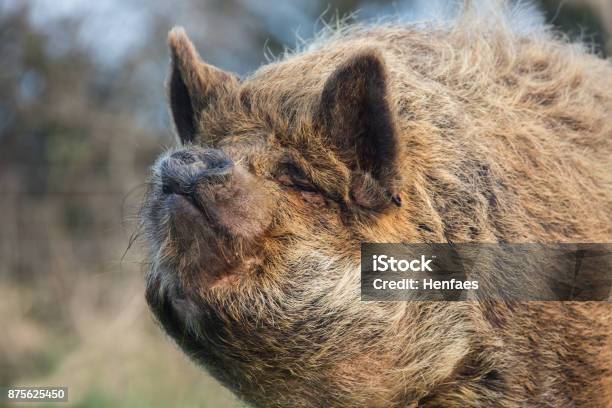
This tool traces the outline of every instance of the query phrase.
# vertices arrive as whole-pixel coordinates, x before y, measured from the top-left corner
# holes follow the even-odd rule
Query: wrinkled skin
[[[147,278],[147,301],[163,327],[185,352],[243,399],[259,407],[281,407],[536,406],[603,406],[607,362],[596,356],[611,349],[605,337],[610,309],[587,305],[515,305],[463,302],[401,303],[361,302],[359,290],[359,250],[361,242],[542,241],[558,239],[553,225],[547,233],[528,232],[530,215],[510,208],[516,197],[506,198],[505,184],[487,179],[497,166],[486,154],[433,151],[422,136],[435,137],[435,128],[420,118],[421,129],[404,124],[406,101],[388,90],[397,80],[382,53],[362,39],[359,47],[349,43],[335,52],[324,52],[281,63],[276,79],[273,66],[244,81],[203,63],[181,29],[171,32],[172,71],[168,86],[171,108],[181,146],[162,155],[154,166],[143,218],[152,263]],[[584,221],[566,240],[601,240],[607,236]],[[439,155],[440,170],[458,166],[461,175],[446,175],[427,165],[426,154]],[[483,182],[475,186],[458,186],[457,181],[476,168]],[[449,126],[446,111],[439,118],[447,133],[460,130],[462,125]],[[296,75],[294,93],[287,93],[293,71]],[[498,215],[506,208],[508,219]]]

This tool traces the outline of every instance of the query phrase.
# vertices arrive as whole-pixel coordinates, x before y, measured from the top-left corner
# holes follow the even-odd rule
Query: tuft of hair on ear
[[[367,49],[354,55],[332,73],[324,85],[315,120],[322,133],[353,173],[352,190],[352,198],[358,205],[374,209],[380,209],[393,203],[397,206],[401,206],[401,200],[395,189],[399,176],[397,161],[399,146],[393,113],[388,100],[387,83],[387,74],[383,57],[379,51],[374,49]]]
[[[185,144],[193,141],[199,129],[198,123],[201,113],[211,106],[222,94],[235,91],[238,85],[238,78],[233,74],[219,69],[203,62],[193,44],[182,27],[175,27],[168,33],[168,43],[171,53],[171,71],[167,83],[169,103],[177,133],[181,142]]]

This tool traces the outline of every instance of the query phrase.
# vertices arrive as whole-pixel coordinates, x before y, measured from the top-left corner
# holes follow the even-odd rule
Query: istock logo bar
[[[610,301],[612,282],[612,244],[471,244],[361,244],[361,298],[365,301],[466,300],[547,301]]]

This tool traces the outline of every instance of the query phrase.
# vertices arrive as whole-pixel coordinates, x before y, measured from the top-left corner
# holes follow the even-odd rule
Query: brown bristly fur
[[[583,302],[361,302],[359,296],[359,242],[480,242],[539,243],[610,242],[612,221],[612,65],[544,31],[524,37],[502,25],[465,17],[453,25],[416,27],[392,25],[350,29],[262,68],[243,81],[219,84],[217,72],[197,67],[197,71],[215,94],[197,100],[194,123],[178,129],[181,139],[222,149],[256,179],[268,200],[265,212],[273,214],[262,235],[223,245],[245,259],[257,258],[259,267],[234,274],[232,284],[207,287],[197,282],[200,255],[178,249],[171,241],[178,239],[157,215],[155,190],[146,219],[154,267],[149,275],[148,301],[165,328],[185,351],[246,401],[262,407],[612,407],[612,308],[609,303]],[[336,131],[321,123],[322,94],[326,87],[362,102],[362,89],[381,85],[386,93],[376,103],[388,104],[396,155],[385,164],[383,177],[366,161],[356,163],[329,133]],[[278,182],[277,169],[289,159],[321,193],[288,189]],[[175,63],[198,57],[181,30],[170,34]],[[343,68],[359,81],[353,92],[327,81]],[[350,129],[352,122],[339,122],[346,113],[332,113],[337,129]],[[376,85],[369,84],[359,68],[378,74]],[[384,204],[390,193],[401,197],[401,207]],[[189,280],[180,278],[187,268],[191,273]],[[372,135],[377,137],[385,122]]]

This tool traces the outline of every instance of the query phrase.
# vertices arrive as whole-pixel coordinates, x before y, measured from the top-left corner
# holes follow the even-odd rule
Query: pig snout
[[[176,224],[182,224],[184,220],[191,229],[193,225],[192,222],[196,221],[204,226],[232,232],[230,227],[234,224],[243,225],[246,214],[241,214],[239,210],[244,209],[241,203],[245,201],[252,201],[252,196],[257,193],[244,182],[245,174],[237,170],[231,158],[223,150],[206,148],[195,146],[187,146],[170,154],[160,162],[157,169],[158,179],[158,186],[161,200],[165,202],[167,211]],[[228,224],[229,219],[235,219],[233,223]]]
[[[194,193],[195,195],[198,186],[212,186],[223,185],[229,182],[232,176],[234,165],[231,159],[222,150],[191,147],[174,152],[163,161],[160,165],[160,171],[162,191],[165,194],[176,194],[184,196],[195,201]]]
[[[260,253],[260,239],[271,221],[270,200],[261,181],[242,166],[238,165],[223,150],[192,146],[186,146],[167,155],[155,165],[153,180],[154,185],[145,214],[151,235],[164,244],[155,249],[160,251],[159,259],[172,268],[180,267],[182,278],[197,281],[200,288],[207,288],[231,282],[259,265]]]

